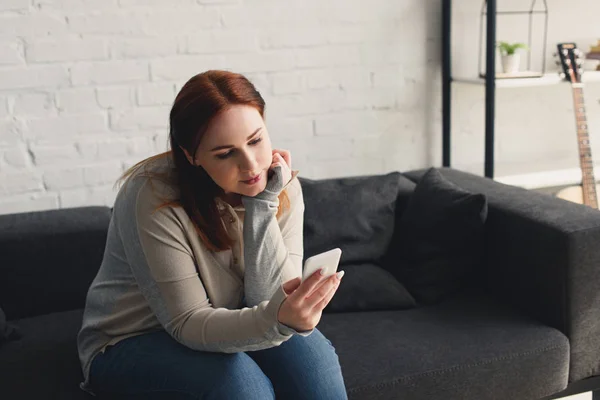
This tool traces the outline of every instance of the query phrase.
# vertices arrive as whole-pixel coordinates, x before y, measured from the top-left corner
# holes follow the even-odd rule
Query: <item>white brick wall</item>
[[[0,66],[9,65],[24,64],[22,43],[16,39],[14,40],[0,40]]]
[[[267,123],[275,146],[292,150],[294,165],[305,176],[315,178],[368,174],[438,165],[441,161],[440,96],[440,0],[374,0],[367,2],[356,0],[253,1],[221,0],[1,0],[0,5],[0,214],[97,204],[111,205],[116,194],[111,188],[122,171],[143,158],[166,150],[168,115],[176,93],[191,76],[208,69],[226,69],[246,74],[256,85],[267,101]],[[576,165],[577,158],[569,93],[565,86],[498,93],[497,168],[508,170],[517,164],[524,173],[556,159]],[[456,165],[482,174],[483,148],[483,88],[455,86],[453,121],[453,160]],[[578,7],[556,0],[548,0],[551,13],[578,21],[565,28],[554,25],[549,44],[562,40],[594,39],[595,16],[600,8],[582,0],[574,1],[590,11],[579,15],[564,12]],[[479,3],[462,1],[454,22],[462,30],[454,36],[466,42],[476,36]],[[589,120],[594,145],[600,149],[600,111],[597,101],[600,85],[589,89]],[[458,48],[454,55],[463,65],[470,50]]]
[[[28,66],[22,67],[9,67],[1,69],[2,77],[0,80],[0,90],[5,91],[23,89],[28,89],[32,90],[39,89],[54,89],[69,86],[69,74],[66,67],[58,65]]]
[[[25,118],[33,118],[56,115],[56,108],[54,100],[54,93],[44,91],[40,92],[34,91],[29,92],[25,91],[17,92],[11,98],[13,105],[13,115]],[[61,89],[55,89],[58,93]]]
[[[63,89],[56,92],[56,107],[59,112],[70,113],[78,113],[88,111],[100,111],[100,108],[96,99],[96,96],[94,88],[70,88],[68,89]]]
[[[4,118],[8,116],[9,115],[8,102],[8,98],[5,96],[0,96],[0,118]]]
[[[108,59],[108,55],[105,40],[96,38],[82,39],[73,39],[68,37],[60,38],[62,37],[34,40],[27,44],[25,53],[27,62],[31,64],[40,63],[60,63],[87,60],[104,60]]]

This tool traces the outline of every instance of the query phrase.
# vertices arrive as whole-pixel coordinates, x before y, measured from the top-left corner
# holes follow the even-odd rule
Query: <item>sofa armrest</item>
[[[487,196],[489,208],[486,231],[485,267],[482,273],[482,285],[502,299],[517,307],[538,320],[561,331],[569,338],[571,349],[569,381],[576,381],[600,373],[600,211],[537,192],[499,183],[490,179],[448,168],[440,168],[440,172],[449,180],[472,192],[483,193]],[[426,169],[404,173],[413,181],[418,181]]]

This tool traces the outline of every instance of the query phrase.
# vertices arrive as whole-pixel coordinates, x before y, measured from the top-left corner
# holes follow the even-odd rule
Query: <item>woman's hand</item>
[[[312,275],[302,283],[299,277],[284,283],[283,287],[288,297],[283,301],[278,313],[278,318],[279,322],[297,331],[307,331],[315,328],[320,321],[323,310],[331,300],[339,286],[343,273],[326,278],[321,275],[319,270]]]
[[[292,176],[291,169],[291,154],[288,150],[278,149],[272,149],[272,163],[269,169],[269,177],[271,177],[274,172],[274,169],[278,166],[282,166],[282,181],[284,186],[290,181]]]
[[[243,204],[247,206],[246,202],[252,199],[275,201],[283,189],[292,179],[291,162],[291,155],[289,151],[280,149],[272,149],[272,161],[267,174],[267,182],[264,190],[260,193],[253,197],[241,196]]]
[[[278,153],[288,166],[291,170],[292,163],[291,162],[291,155],[290,151],[282,149],[273,149],[272,151],[272,155],[274,156]]]
[[[272,151],[272,163],[269,168],[267,176],[268,180],[265,189],[260,193],[253,197],[259,199],[275,201],[283,189],[290,181],[292,176],[291,167],[291,156],[289,151],[285,150],[278,150],[276,149]],[[242,196],[242,201],[246,200],[246,197]]]

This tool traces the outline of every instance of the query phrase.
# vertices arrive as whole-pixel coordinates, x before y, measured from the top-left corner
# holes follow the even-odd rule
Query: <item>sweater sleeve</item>
[[[138,199],[140,192],[120,209],[115,209],[120,234],[126,246],[126,256],[135,280],[133,284],[138,286],[155,316],[167,332],[178,341],[188,347],[198,350],[229,353],[264,349],[277,346],[290,338],[292,333],[283,334],[279,327],[277,316],[280,306],[286,296],[282,288],[274,291],[270,297],[251,307],[233,310],[212,307],[195,265],[193,254],[185,234],[185,222],[172,208],[167,207],[154,211],[150,205]]]
[[[274,295],[285,281],[301,276],[302,270],[303,246],[303,225],[304,205],[301,187],[298,180],[295,176],[286,186],[290,203],[290,209],[285,211],[278,222],[276,215],[279,203],[276,193],[268,193],[263,192],[261,196],[243,198],[245,209],[243,229],[244,257],[245,270],[244,275],[244,283],[246,302],[249,306],[257,305]]]

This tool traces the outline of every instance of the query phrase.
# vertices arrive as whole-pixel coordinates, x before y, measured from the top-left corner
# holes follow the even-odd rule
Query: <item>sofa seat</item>
[[[76,337],[81,325],[83,310],[79,309],[10,321],[10,323],[18,327],[23,335],[21,339],[4,343],[0,349],[0,375],[4,379],[0,393],[0,398],[13,399],[66,399],[73,400],[94,398],[78,388],[82,378],[76,345]]]
[[[471,398],[526,400],[537,399],[564,389],[567,385],[569,362],[569,341],[561,332],[523,316],[516,311],[500,305],[482,293],[469,291],[434,306],[423,306],[408,310],[329,314],[324,314],[318,327],[336,347],[350,399],[393,399],[430,400],[454,398]]]
[[[318,327],[333,343],[339,356],[350,399],[394,399],[429,400],[453,398],[537,399],[566,388],[569,359],[569,345],[566,337],[558,331],[523,316],[519,312],[500,305],[483,294],[468,292],[434,306],[423,306],[409,310],[393,311],[378,311],[324,314]],[[74,310],[12,321],[23,333],[23,339],[7,343],[0,348],[0,373],[8,384],[0,392],[9,398],[93,399],[77,387],[82,378],[76,347],[76,336],[81,324],[82,310]]]

